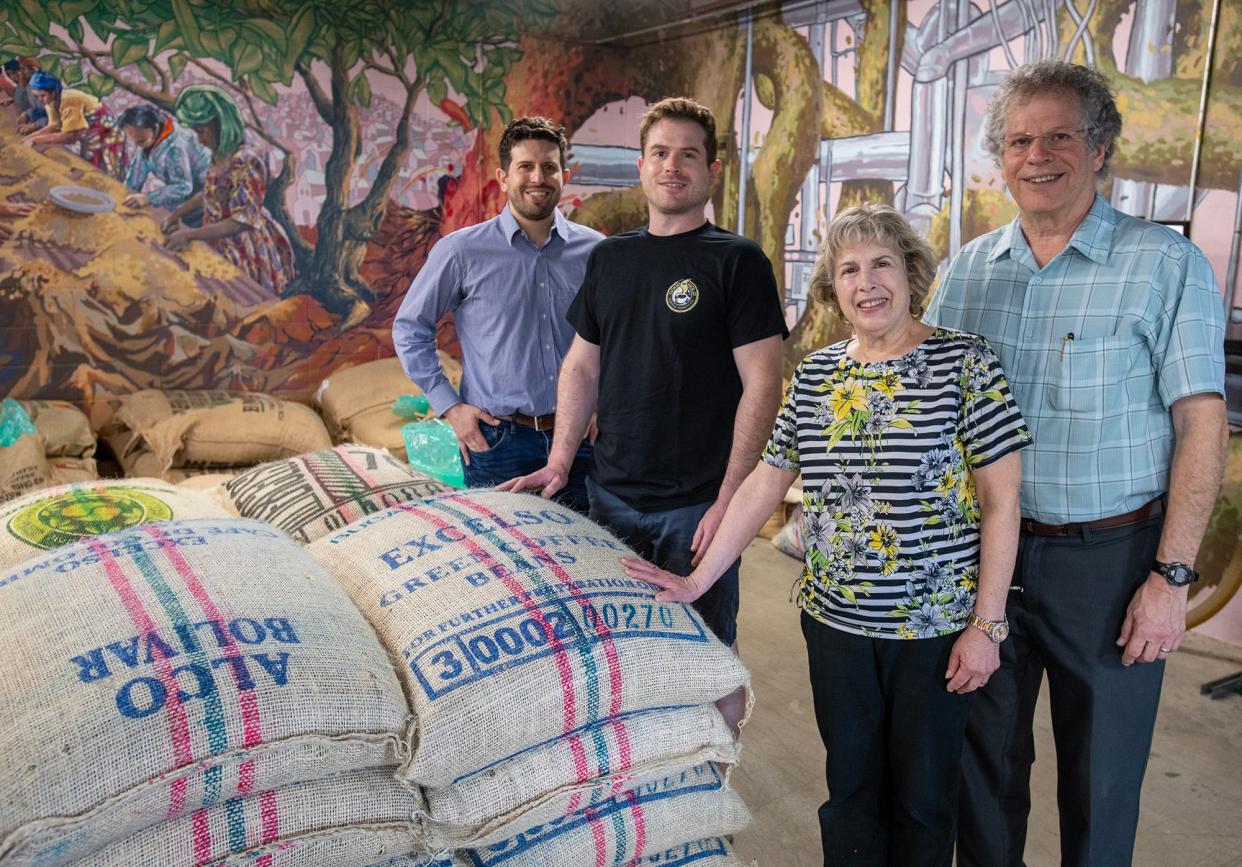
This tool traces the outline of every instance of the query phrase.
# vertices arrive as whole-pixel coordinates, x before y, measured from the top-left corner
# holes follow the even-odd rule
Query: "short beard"
[[[554,212],[559,202],[559,197],[552,191],[543,206],[534,206],[527,203],[522,196],[522,192],[518,192],[509,196],[509,203],[514,212],[526,219],[536,221],[545,219]]]

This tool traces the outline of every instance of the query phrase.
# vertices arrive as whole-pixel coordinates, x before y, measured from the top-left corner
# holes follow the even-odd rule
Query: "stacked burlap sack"
[[[4,673],[0,686],[0,863],[62,865],[84,858],[91,865],[254,863],[292,867],[363,865],[415,851],[409,816],[422,807],[417,791],[392,779],[409,738],[410,712],[388,653],[344,592],[304,550],[280,531],[259,521],[213,518],[143,522],[189,492],[118,484],[97,495],[79,485],[48,499],[26,498],[4,523],[38,553],[0,572],[0,635],[4,635]],[[136,522],[129,528],[52,547],[109,521]]]
[[[743,867],[736,857],[730,844],[721,837],[690,842],[659,852],[630,863],[625,867],[723,867]],[[515,857],[520,857],[520,850],[496,847],[492,849],[478,852],[437,855],[422,859],[403,857],[394,858],[369,867],[511,867]],[[600,863],[587,861],[582,864]]]
[[[559,505],[528,495],[471,490],[398,505],[316,540],[307,549],[328,568],[394,655],[417,722],[401,777],[422,787],[421,843],[434,852],[457,851],[462,863],[537,865],[626,863],[700,839],[729,835],[746,825],[750,816],[717,765],[736,762],[739,747],[712,702],[749,683],[749,674],[734,654],[713,636],[691,606],[656,602],[652,586],[625,577],[617,560],[629,550],[599,526]]]
[[[308,406],[262,394],[222,391],[145,390],[126,396],[104,434],[127,476],[155,477],[177,482],[196,472],[233,472],[268,461],[289,457],[331,446],[330,437],[320,417]]]
[[[94,456],[96,443],[86,416],[71,404],[61,401],[17,401],[5,398],[0,416],[0,501],[49,486],[94,479],[98,477]]]
[[[447,485],[416,472],[383,449],[353,444],[347,444],[261,465],[223,481],[218,491],[225,507],[235,514],[268,522],[301,543],[307,543],[341,529],[349,524],[398,504],[413,501],[448,490]]]
[[[392,404],[400,396],[421,394],[421,390],[409,380],[397,358],[393,357],[334,371],[321,385],[316,395],[316,402],[334,442],[339,443],[353,442],[385,449],[395,457],[405,461],[406,451],[401,429],[408,421],[392,412]],[[459,362],[441,351],[439,357],[446,376],[455,389],[460,387],[461,367]]]

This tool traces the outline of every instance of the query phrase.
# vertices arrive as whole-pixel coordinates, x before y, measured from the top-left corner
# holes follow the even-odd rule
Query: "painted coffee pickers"
[[[0,572],[0,635],[4,635],[4,674],[0,683],[0,862],[18,864],[64,864],[162,822],[189,816],[191,828],[210,827],[210,806],[345,771],[397,765],[410,722],[409,709],[387,652],[343,591],[304,550],[281,532],[256,520],[168,520],[77,541]]]
[[[0,572],[42,553],[88,538],[150,523],[175,519],[231,517],[230,513],[210,497],[153,479],[127,479],[94,481],[43,489],[0,505]]]
[[[634,711],[710,703],[748,683],[749,673],[729,648],[719,642],[689,605],[655,602],[653,586],[624,576],[618,557],[629,550],[606,531],[574,512],[538,497],[485,490],[443,495],[391,508],[313,543],[308,547],[345,589],[396,659],[418,723],[407,778],[426,787],[446,787],[458,778],[565,735],[585,768],[587,747],[579,730]]]
[[[318,451],[255,467],[223,483],[222,488],[238,515],[267,521],[301,542],[306,543],[338,530],[353,522],[397,504],[411,501],[448,490],[447,485],[414,471],[382,449],[351,444]]]

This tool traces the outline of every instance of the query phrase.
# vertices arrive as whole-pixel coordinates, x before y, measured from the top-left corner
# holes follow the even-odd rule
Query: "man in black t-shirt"
[[[687,98],[669,98],[654,104],[641,120],[639,173],[649,209],[648,226],[604,240],[592,251],[582,286],[567,315],[577,334],[563,363],[558,386],[558,424],[547,467],[501,486],[505,490],[537,489],[547,498],[563,486],[576,447],[596,410],[598,434],[588,484],[592,518],[609,527],[646,558],[675,573],[688,574],[709,546],[732,495],[754,466],[772,428],[780,395],[781,343],[787,332],[771,264],[756,243],[709,224],[704,213],[717,172],[715,123],[710,110]],[[735,645],[738,561],[695,605],[721,641]],[[721,701],[721,709],[732,725],[743,715],[742,694]]]

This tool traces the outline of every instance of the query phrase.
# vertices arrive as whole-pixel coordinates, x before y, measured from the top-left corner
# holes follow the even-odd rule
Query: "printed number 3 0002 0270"
[[[472,635],[460,635],[452,645],[435,653],[429,661],[436,667],[434,675],[441,683],[452,682],[467,672],[485,676],[485,670],[550,652],[548,646],[554,639],[557,644],[568,644],[586,636],[660,632],[676,629],[678,620],[687,619],[684,613],[663,605],[648,603],[609,603],[598,605],[584,602],[579,609],[581,622],[563,609],[542,609],[539,619],[530,614],[515,624],[479,631]]]

